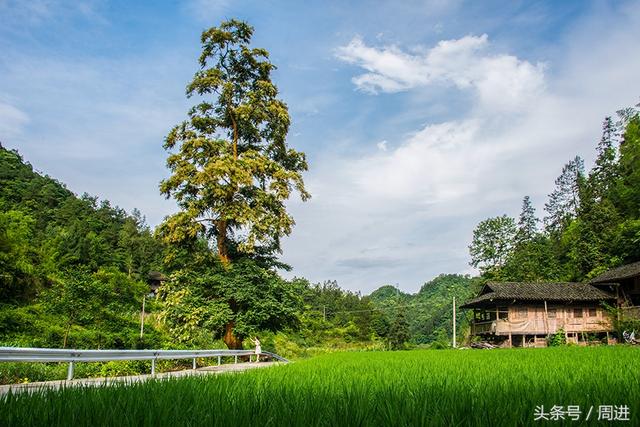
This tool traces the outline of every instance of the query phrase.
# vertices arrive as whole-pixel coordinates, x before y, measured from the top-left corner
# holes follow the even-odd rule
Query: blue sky
[[[530,195],[539,213],[564,163],[578,153],[591,163],[603,118],[639,101],[640,93],[640,1],[599,2],[567,1],[476,2],[434,0],[397,2],[300,2],[197,0],[180,2],[26,1],[0,0],[0,139],[5,147],[17,148],[37,169],[66,183],[73,192],[97,195],[128,210],[138,207],[153,227],[176,208],[158,194],[158,182],[167,175],[162,141],[169,129],[183,119],[192,102],[185,98],[183,90],[197,68],[200,32],[228,17],[244,19],[255,27],[254,45],[267,48],[278,69],[273,76],[293,119],[288,143],[308,154],[310,169],[305,178],[313,199],[306,203],[292,199],[289,205],[298,225],[285,241],[283,259],[294,267],[291,273],[315,281],[336,279],[342,287],[367,293],[387,282],[411,293],[439,273],[471,273],[467,248],[475,224],[487,217],[503,214],[518,215],[523,195]]]

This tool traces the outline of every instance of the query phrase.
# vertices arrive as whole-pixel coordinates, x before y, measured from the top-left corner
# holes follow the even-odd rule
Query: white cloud
[[[477,131],[477,124],[473,120],[464,122],[450,122],[428,126],[411,136],[399,148],[387,153],[382,153],[356,161],[350,171],[351,177],[350,182],[355,182],[364,191],[373,197],[380,197],[391,200],[398,199],[411,199],[418,202],[433,203],[472,192],[475,188],[473,177],[476,173],[482,156],[478,147],[473,145],[473,138]]]
[[[487,34],[479,36],[466,36],[459,39],[439,41],[436,46],[419,53],[406,53],[395,45],[378,48],[367,46],[360,37],[356,37],[348,44],[337,49],[336,56],[343,61],[359,66],[368,72],[351,79],[357,88],[369,93],[388,92],[399,92],[435,84],[452,85],[460,89],[475,89],[481,108],[501,111],[520,108],[540,94],[544,89],[544,64],[538,63],[534,64],[511,55],[504,54],[494,55],[486,52],[489,45]]]
[[[601,119],[621,107],[636,103],[640,94],[640,56],[634,54],[640,35],[640,9],[627,8],[611,15],[596,14],[580,23],[562,42],[553,61],[553,75],[545,76],[545,67],[508,55],[487,55],[488,37],[465,37],[441,42],[420,54],[395,46],[373,49],[357,38],[337,50],[338,57],[367,71],[353,79],[358,88],[373,93],[407,91],[411,99],[419,97],[422,87],[438,84],[456,91],[471,90],[475,93],[470,107],[446,121],[424,124],[394,141],[393,147],[352,157],[343,152],[329,153],[313,160],[308,185],[314,197],[306,206],[295,202],[291,207],[298,224],[292,237],[285,241],[285,261],[295,266],[294,273],[314,280],[337,279],[342,286],[367,293],[385,283],[399,283],[404,290],[417,291],[423,282],[442,272],[470,273],[467,247],[474,227],[481,219],[505,213],[517,216],[523,196],[530,195],[538,208],[538,216],[564,163],[577,154],[591,162],[599,136]],[[398,133],[393,116],[386,134]],[[400,106],[397,115],[418,114],[409,108],[404,112]]]
[[[67,184],[71,190],[79,194],[86,192],[96,195],[130,211],[135,207],[143,211],[152,225],[158,224],[167,213],[174,210],[174,203],[165,201],[158,191],[158,185],[167,173],[164,163],[167,156],[162,147],[164,138],[172,126],[184,119],[188,104],[181,84],[192,72],[182,56],[167,52],[160,54],[151,54],[142,58],[104,59],[31,58],[16,52],[10,52],[0,62],[3,77],[0,86],[0,99],[20,99],[20,109],[0,103],[0,139],[5,147],[16,148],[37,168]],[[149,75],[150,67],[157,71]]]
[[[376,144],[377,148],[381,151],[387,151],[388,147],[387,148],[388,141],[384,140],[382,141],[381,141]]]
[[[31,0],[27,1],[13,0],[0,0],[0,15],[3,19],[3,25],[10,27],[13,26],[22,30],[24,26],[37,26],[47,22],[77,14],[91,20],[93,24],[104,24],[106,22],[99,12],[101,4],[101,0]]]
[[[6,103],[0,102],[0,141],[15,137],[21,133],[23,128],[29,121],[27,114],[14,106]]]

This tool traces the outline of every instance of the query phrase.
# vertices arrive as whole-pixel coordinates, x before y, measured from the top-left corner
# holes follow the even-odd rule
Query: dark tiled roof
[[[165,275],[160,272],[154,271],[150,271],[148,274],[148,279],[154,281],[167,281],[168,279]]]
[[[522,301],[535,301],[576,302],[597,301],[613,299],[614,296],[595,287],[589,284],[565,282],[555,283],[533,282],[491,282],[486,284],[480,292],[480,295],[461,306],[461,308],[470,308],[484,305],[493,301],[503,302]]]
[[[620,280],[631,278],[636,276],[640,276],[640,261],[622,266],[607,271],[591,280],[590,283],[607,283],[616,282]]]

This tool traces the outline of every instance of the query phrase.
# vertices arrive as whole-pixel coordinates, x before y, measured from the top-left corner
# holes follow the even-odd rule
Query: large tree
[[[270,78],[275,66],[270,62],[268,52],[264,49],[249,47],[254,28],[243,22],[231,20],[202,32],[202,51],[199,61],[201,67],[187,87],[187,97],[198,96],[201,101],[188,112],[189,118],[170,131],[163,146],[171,152],[166,163],[172,175],[160,184],[161,193],[176,200],[181,209],[179,213],[167,218],[162,225],[161,231],[167,243],[176,244],[202,235],[214,242],[220,260],[226,264],[243,254],[274,253],[280,251],[280,238],[291,232],[294,221],[284,204],[295,188],[305,201],[309,196],[305,189],[301,173],[308,169],[304,154],[288,147],[286,141],[290,120],[286,104],[278,98],[278,90]]]
[[[532,241],[537,233],[537,226],[538,220],[535,215],[535,209],[532,204],[529,196],[525,196],[523,200],[521,213],[518,221],[516,234],[515,236],[517,245],[521,245]]]
[[[513,247],[501,271],[501,278],[510,281],[533,281],[547,279],[554,279],[558,274],[549,238],[538,231],[537,225],[539,221],[535,214],[535,210],[528,195],[523,200],[521,213],[518,222]]]
[[[231,268],[232,261],[248,257],[277,264],[274,257],[280,250],[280,239],[291,232],[294,222],[284,203],[296,189],[304,201],[309,197],[301,173],[308,169],[304,154],[288,147],[286,141],[290,120],[286,104],[278,98],[278,90],[270,78],[275,66],[270,62],[268,52],[264,49],[249,47],[254,28],[243,22],[231,20],[202,32],[202,52],[199,61],[201,67],[187,87],[187,97],[197,96],[200,102],[189,111],[187,120],[174,127],[167,136],[164,147],[171,152],[166,163],[172,175],[161,183],[160,190],[167,197],[173,197],[181,208],[180,212],[166,219],[160,229],[166,243],[175,246],[188,246],[203,238],[212,243],[215,253],[225,268]],[[249,310],[232,291],[215,295],[231,311],[225,318],[224,340],[229,348],[241,348],[245,332],[241,323]]]
[[[601,200],[609,196],[617,180],[618,172],[616,140],[617,136],[616,127],[611,117],[606,117],[602,126],[602,136],[597,146],[597,156],[592,169],[589,174],[588,182],[592,189],[597,200]]]
[[[584,179],[584,162],[578,155],[563,167],[561,175],[555,181],[556,188],[549,196],[549,202],[544,206],[548,214],[544,219],[545,229],[552,234],[559,234],[568,226],[571,220],[575,218],[579,207],[579,191]]]
[[[620,210],[623,215],[628,218],[640,218],[640,108],[635,110],[635,115],[631,115],[622,122],[624,129],[620,143],[620,156],[618,169],[620,174],[616,190],[616,200]]]

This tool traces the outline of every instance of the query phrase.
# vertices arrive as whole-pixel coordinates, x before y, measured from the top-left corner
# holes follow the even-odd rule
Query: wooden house
[[[619,307],[628,308],[640,306],[640,261],[635,263],[624,265],[610,270],[592,279],[590,282],[593,286],[616,295],[617,303]]]
[[[476,297],[460,307],[473,310],[473,318],[471,324],[471,334],[500,345],[509,347],[546,346],[548,336],[563,330],[568,342],[585,343],[588,334],[592,336],[608,337],[608,333],[612,331],[612,322],[601,303],[615,304],[616,295],[587,283],[537,283],[506,282],[502,283],[487,283]]]
[[[160,272],[154,271],[150,271],[147,277],[147,281],[149,288],[151,294],[155,295],[158,289],[164,282],[168,280],[166,276]]]

